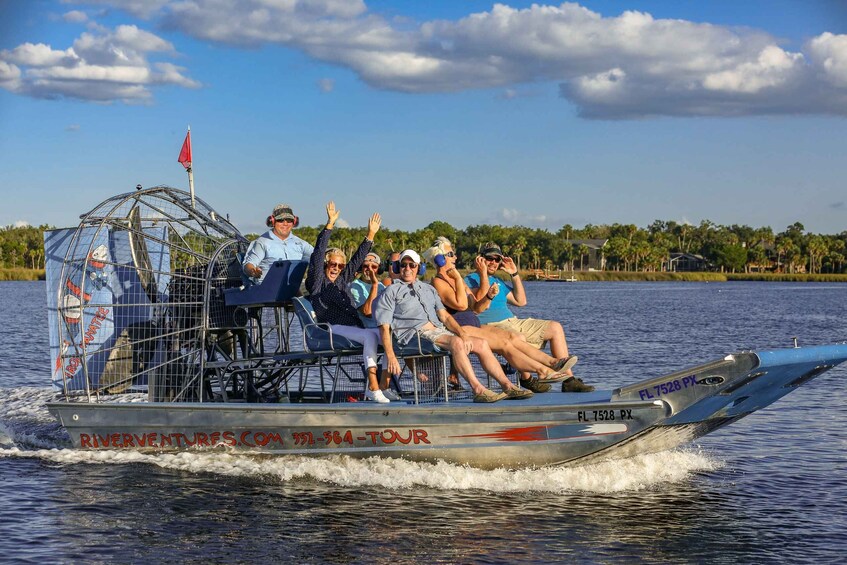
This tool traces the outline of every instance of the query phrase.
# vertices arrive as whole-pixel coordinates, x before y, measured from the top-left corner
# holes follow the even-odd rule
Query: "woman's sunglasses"
[[[333,262],[327,262],[326,264],[326,268],[331,268],[335,267],[339,269],[343,269],[346,265],[345,263]]]

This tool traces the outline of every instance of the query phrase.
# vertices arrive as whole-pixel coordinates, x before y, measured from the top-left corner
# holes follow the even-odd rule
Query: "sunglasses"
[[[379,265],[378,264],[370,263],[366,263],[363,265],[363,269],[377,270],[379,269]]]
[[[286,218],[282,219],[280,219],[274,220],[278,223],[294,223],[294,219]]]
[[[418,264],[413,262],[404,262],[400,264],[400,268],[403,269],[416,269],[418,266]]]
[[[332,268],[334,267],[339,269],[343,269],[346,265],[345,263],[333,262],[327,262],[326,264],[326,268]]]
[[[444,256],[448,257],[452,257],[451,258],[456,256],[456,254],[454,251],[450,251],[446,253],[445,252]]]
[[[489,255],[485,256],[484,257],[485,260],[491,262],[496,262],[498,263],[502,261],[502,257],[500,256],[487,256]]]

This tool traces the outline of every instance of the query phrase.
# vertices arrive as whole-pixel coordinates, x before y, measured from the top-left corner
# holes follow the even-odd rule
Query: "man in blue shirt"
[[[255,283],[260,284],[264,279],[270,266],[277,260],[309,260],[314,249],[312,245],[291,233],[293,228],[299,224],[299,218],[293,214],[292,208],[286,204],[281,204],[274,207],[272,214],[266,219],[266,225],[271,229],[252,242],[248,248],[243,263],[243,270],[245,274],[252,278]]]
[[[528,342],[539,348],[549,341],[552,356],[559,359],[559,363],[553,369],[572,375],[571,369],[579,358],[569,355],[564,331],[560,323],[549,320],[516,317],[508,305],[523,307],[527,303],[525,291],[517,267],[512,259],[503,255],[501,248],[494,241],[484,244],[477,259],[477,273],[471,273],[464,280],[473,294],[477,302],[487,308],[478,314],[481,323],[488,324],[524,335]],[[562,392],[590,392],[595,388],[584,384],[580,379],[573,377],[562,383]],[[511,284],[499,280],[491,281],[495,273],[501,268],[510,276]],[[530,375],[524,374],[522,380],[528,379]]]
[[[450,351],[456,368],[474,390],[474,402],[495,402],[504,398],[520,399],[532,396],[530,391],[516,387],[507,379],[499,362],[484,339],[470,336],[464,330],[446,310],[434,287],[417,279],[421,261],[419,254],[411,249],[400,253],[399,264],[400,280],[384,289],[377,299],[374,309],[374,317],[380,329],[383,344],[392,344],[392,334],[402,346],[409,343],[416,335]],[[483,386],[476,377],[468,353],[477,355],[485,371],[500,384],[504,392],[497,394]],[[401,373],[400,365],[392,347],[386,345],[385,350],[388,371],[395,376]]]

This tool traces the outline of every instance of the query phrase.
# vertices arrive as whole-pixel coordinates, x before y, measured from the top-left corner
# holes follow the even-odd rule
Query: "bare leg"
[[[569,355],[568,348],[564,331],[560,323],[552,321],[549,321],[544,336],[545,341],[549,341],[552,355],[557,358],[567,357]],[[569,370],[564,373],[572,376],[573,372]]]
[[[482,328],[466,327],[465,331],[472,336],[484,339],[493,351],[504,356],[511,365],[522,373],[528,374],[532,371],[543,377],[555,373],[550,367],[556,360],[529,344],[518,334],[490,326],[483,326]],[[525,354],[523,349],[531,350],[536,353],[540,353],[543,358],[549,359],[549,363],[540,362],[532,356]]]
[[[451,353],[456,370],[462,375],[469,384],[475,394],[482,394],[486,389],[475,376],[472,365],[468,356],[464,349],[464,345],[462,340],[456,336],[449,336],[445,335],[438,338],[436,345],[447,348]]]
[[[497,359],[494,355],[487,341],[478,337],[470,337],[473,344],[473,353],[477,355],[486,373],[492,377],[500,384],[501,388],[505,391],[515,388],[505,375],[501,366]]]
[[[377,377],[377,367],[368,367],[367,372],[369,387],[371,391],[381,390]]]

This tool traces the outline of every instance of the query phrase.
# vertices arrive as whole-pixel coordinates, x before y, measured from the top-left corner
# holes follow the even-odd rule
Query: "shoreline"
[[[769,282],[830,282],[847,283],[847,274],[826,274],[750,273],[679,272],[636,272],[614,271],[577,271],[572,275],[579,280],[568,284],[591,282],[719,282],[742,281]],[[0,268],[0,281],[42,281],[46,278],[44,269]],[[545,280],[536,278],[532,271],[522,270],[521,275],[525,281],[534,282]],[[546,282],[568,283],[563,279],[550,278]],[[561,273],[560,276],[569,277],[571,273]],[[462,269],[465,275],[471,271]]]

